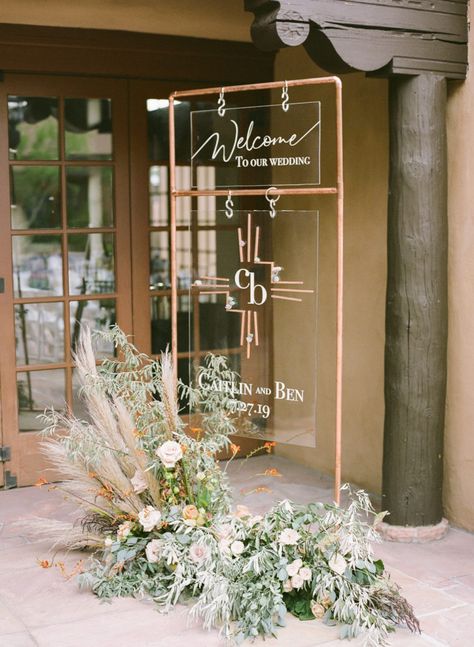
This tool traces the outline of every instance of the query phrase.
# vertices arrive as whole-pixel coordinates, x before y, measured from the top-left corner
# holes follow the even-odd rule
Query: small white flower
[[[196,474],[196,480],[199,481],[203,481],[206,477],[206,473],[201,471]]]
[[[247,522],[247,526],[251,528],[252,527],[258,524],[262,521],[263,518],[262,515],[255,515],[251,517],[250,517]]]
[[[299,589],[304,585],[304,581],[300,574],[295,574],[291,579],[291,583],[293,588],[295,589]]]
[[[235,542],[234,540],[230,546],[231,552],[232,552],[234,556],[238,556],[242,554],[245,548],[245,547],[242,541],[236,540]]]
[[[245,505],[238,504],[235,509],[234,516],[241,519],[251,516],[251,512],[249,508]]]
[[[232,536],[233,532],[233,529],[231,524],[221,524],[215,528],[216,535],[218,539],[222,540],[224,539],[228,539]]]
[[[201,563],[208,556],[209,552],[208,547],[194,543],[190,547],[189,552],[189,556],[192,561],[197,564]]]
[[[287,528],[280,532],[279,536],[278,541],[281,545],[296,545],[300,537],[299,533],[295,530],[291,528]]]
[[[136,470],[134,475],[131,479],[132,486],[135,493],[139,494],[143,492],[147,489],[147,483],[145,479],[144,475],[140,470]]]
[[[291,584],[291,579],[288,579],[284,582],[283,587],[283,591],[286,592],[291,592],[293,589],[292,582]]]
[[[227,538],[223,538],[218,542],[218,546],[220,551],[222,555],[229,555],[231,554],[231,550],[230,546],[231,544],[231,540]]]
[[[160,459],[166,468],[173,468],[178,461],[182,458],[183,454],[181,446],[177,442],[173,441],[166,441],[156,450],[156,454]]]
[[[133,524],[131,521],[125,521],[125,522],[119,525],[117,532],[117,537],[119,540],[123,540],[127,538],[131,531]]]
[[[109,547],[114,543],[112,538],[110,537],[106,537],[104,541],[104,545],[105,547]]]
[[[302,560],[300,559],[296,559],[291,563],[287,565],[286,569],[289,577],[296,575],[302,566]]]
[[[312,572],[310,568],[308,567],[303,567],[299,570],[299,574],[304,581],[310,581],[312,578]]]
[[[145,550],[147,559],[150,563],[154,563],[158,562],[161,555],[163,545],[163,541],[159,539],[154,539],[147,543]]]
[[[346,570],[347,564],[346,560],[343,556],[339,554],[334,554],[328,562],[331,569],[338,574],[342,576]]]
[[[145,531],[146,532],[151,532],[157,525],[161,519],[161,512],[157,509],[152,506],[147,506],[141,510],[138,516],[140,523]]]

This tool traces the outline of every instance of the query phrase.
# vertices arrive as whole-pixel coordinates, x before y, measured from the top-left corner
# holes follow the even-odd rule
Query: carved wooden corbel
[[[467,0],[459,0],[356,0],[245,0],[245,9],[254,13],[255,17],[251,30],[254,43],[263,50],[270,51],[289,46],[303,45],[315,62],[329,72],[334,73],[355,70],[386,75],[397,74],[411,75],[432,72],[450,78],[465,79],[467,66]]]

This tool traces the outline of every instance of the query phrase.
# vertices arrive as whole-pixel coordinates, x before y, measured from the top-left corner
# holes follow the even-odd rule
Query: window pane
[[[151,166],[149,170],[149,206],[150,210],[149,217],[151,226],[168,226],[168,169],[164,166]]]
[[[69,288],[70,294],[93,294],[114,292],[115,288],[114,263],[114,234],[93,233],[95,234],[74,234],[68,236],[69,262]]]
[[[18,365],[57,363],[64,361],[64,336],[63,303],[43,303],[29,304],[19,304],[15,306],[16,340],[16,356]]]
[[[165,231],[163,232],[151,232],[150,237],[150,289],[162,290],[170,288],[169,261],[169,233]]]
[[[57,98],[41,97],[8,96],[9,160],[59,160],[58,133],[58,124],[57,120],[58,110],[58,102]]]
[[[87,99],[65,99],[65,146],[67,159],[90,160],[105,160],[112,159],[112,108],[110,99]]]
[[[14,297],[43,297],[63,294],[62,273],[61,235],[36,235],[34,236],[13,236],[13,257]]]
[[[150,299],[151,319],[152,354],[158,354],[165,351],[167,347],[171,348],[171,299],[167,296],[154,297]],[[191,318],[189,316],[189,297],[186,294],[183,302],[183,297],[178,297],[178,347],[180,352],[186,352],[193,348],[190,325],[192,326]]]
[[[108,330],[116,321],[116,305],[114,299],[97,299],[93,300],[84,300],[71,302],[70,307],[71,335],[71,348],[74,353],[80,334],[81,325],[86,324],[93,330]],[[95,339],[94,344],[96,351],[96,356],[99,358],[115,356],[116,352],[113,343],[101,339]]]
[[[65,372],[62,368],[52,370],[42,371],[20,372],[17,375],[17,386],[19,421],[20,432],[38,430],[44,428],[44,423],[37,416],[43,413],[45,409],[53,407],[57,410],[63,409],[65,405]]]
[[[75,167],[68,167],[66,171],[67,201],[67,210],[68,226],[73,227],[100,227],[113,225],[113,171],[112,167],[86,166],[79,166]]]
[[[11,223],[13,229],[29,229],[52,228],[60,227],[61,223],[60,196],[60,183],[59,166],[12,166],[10,170],[11,188]]]

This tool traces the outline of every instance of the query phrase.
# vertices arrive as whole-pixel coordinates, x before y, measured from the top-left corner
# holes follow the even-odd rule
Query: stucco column
[[[385,376],[385,411],[382,509],[389,510],[388,524],[402,526],[424,526],[438,524],[442,518],[443,439],[445,411],[447,325],[447,276],[446,103],[446,79],[432,73],[408,77],[391,77],[390,82],[390,172],[388,210],[388,273],[386,317]]]

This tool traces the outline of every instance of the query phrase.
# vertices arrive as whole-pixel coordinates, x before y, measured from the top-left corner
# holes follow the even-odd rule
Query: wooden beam
[[[2,24],[0,28],[0,70],[12,72],[91,75],[140,79],[158,79],[175,83],[231,84],[273,80],[273,55],[260,53],[253,44],[121,31],[12,25]]]
[[[446,99],[446,82],[444,78],[429,74],[406,78],[390,79],[390,168],[388,230],[388,271],[386,315],[385,377],[385,401],[386,405],[383,470],[383,508],[390,511],[388,522],[394,525],[422,526],[440,523],[442,515],[443,438],[445,409],[447,325],[447,199],[446,180],[447,172],[445,119]]]
[[[467,0],[345,0],[245,0],[245,8],[255,14],[252,35],[255,44],[263,50],[275,50],[283,47],[303,44],[316,63],[329,72],[336,73],[350,69],[382,74],[414,74],[433,72],[451,78],[465,79],[467,69]]]

